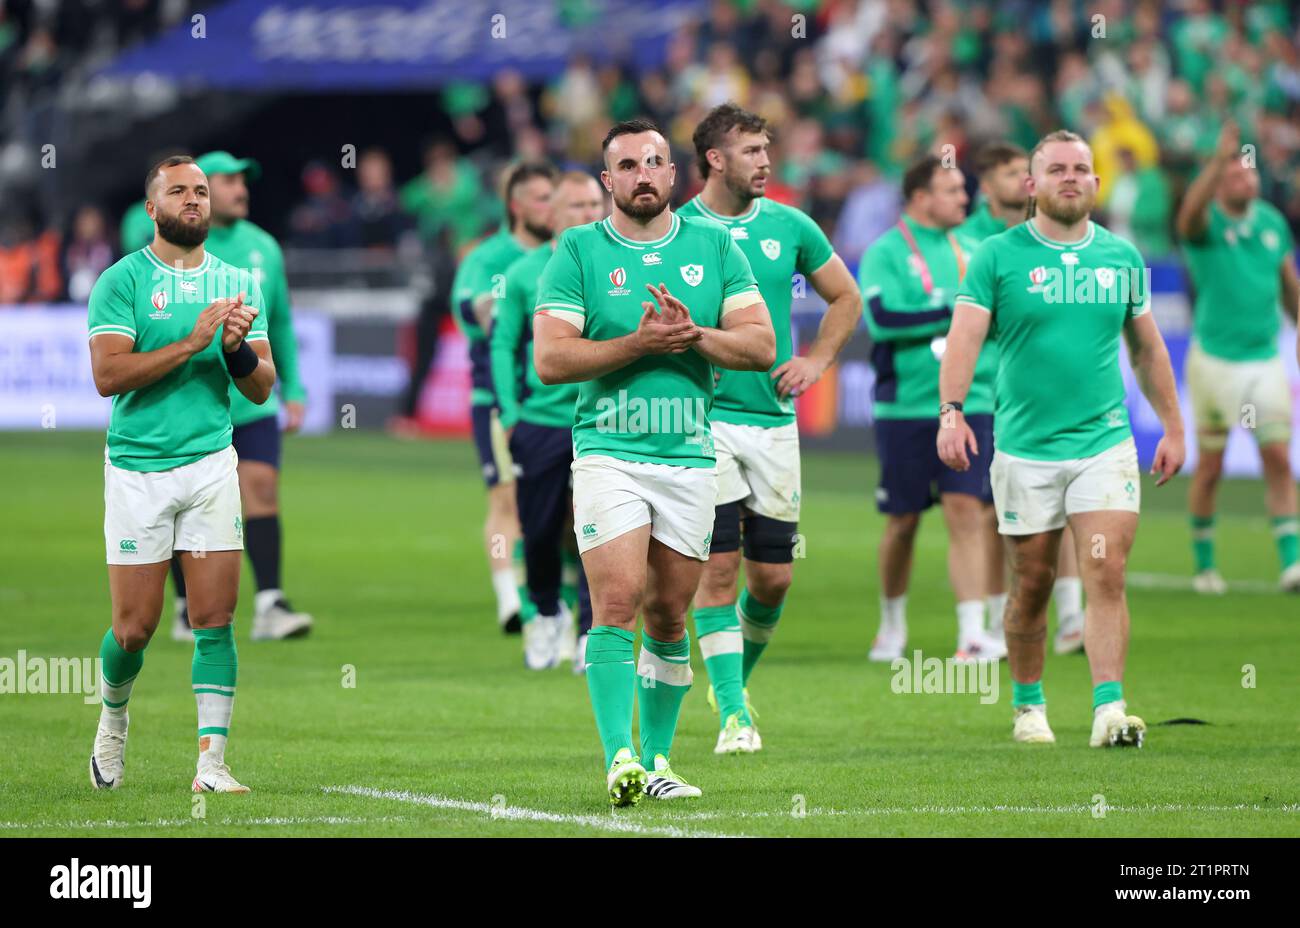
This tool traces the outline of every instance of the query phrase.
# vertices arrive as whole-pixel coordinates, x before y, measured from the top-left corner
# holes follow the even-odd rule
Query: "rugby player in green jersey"
[[[1025,181],[1028,175],[1028,155],[1020,146],[1007,142],[995,142],[981,148],[973,159],[979,182],[980,199],[968,218],[956,233],[978,243],[1024,221],[1028,199]],[[1082,583],[1079,576],[1074,542],[1070,533],[1063,533],[1053,594],[1058,625],[1054,643],[1055,653],[1062,654],[1076,652],[1083,649],[1084,614],[1082,600]],[[1003,639],[1003,615],[1007,598],[1005,549],[997,530],[996,514],[991,506],[987,508],[989,565],[988,632],[998,639]]]
[[[705,188],[677,211],[678,216],[703,217],[723,224],[749,261],[775,330],[777,354],[770,372],[720,370],[710,415],[717,463],[718,494],[710,553],[695,600],[694,618],[697,637],[710,680],[709,702],[719,711],[720,727],[715,754],[752,753],[762,747],[749,704],[747,686],[750,674],[775,631],[791,581],[801,495],[800,458],[794,399],[822,376],[859,323],[861,303],[855,280],[816,223],[801,211],[764,197],[771,171],[768,127],[764,119],[728,102],[713,109],[694,131],[694,148]],[[817,336],[804,355],[794,356],[790,314],[797,274],[829,304]],[[738,601],[737,586],[743,544],[746,583]]]
[[[155,164],[146,177],[147,207],[157,227],[154,242],[118,261],[101,275],[90,295],[88,311],[91,363],[97,391],[114,399],[105,450],[105,532],[113,621],[100,646],[102,710],[88,769],[94,788],[113,789],[122,784],[130,693],[161,615],[164,583],[174,551],[192,552],[182,561],[189,589],[189,617],[195,640],[191,679],[198,710],[199,755],[193,791],[248,792],[232,775],[224,759],[237,680],[237,657],[231,622],[238,597],[243,535],[237,456],[231,444],[230,384],[255,405],[269,400],[275,379],[260,287],[250,273],[205,252],[210,215],[208,180],[191,158],[179,155]]]
[[[1002,639],[985,631],[985,600],[988,589],[987,522],[985,510],[992,502],[989,471],[993,430],[993,380],[997,362],[997,348],[990,343],[981,351],[967,408],[971,427],[980,435],[981,451],[970,468],[957,472],[940,460],[935,449],[938,423],[933,415],[939,401],[938,376],[955,298],[975,243],[958,239],[954,231],[964,218],[967,200],[962,172],[931,154],[910,165],[903,177],[904,214],[896,226],[880,236],[866,251],[859,267],[867,324],[873,340],[872,362],[876,377],[873,393],[876,444],[881,469],[875,504],[886,520],[879,547],[881,622],[868,656],[873,661],[891,662],[902,657],[907,640],[906,603],[915,540],[922,514],[938,502],[948,534],[948,572],[955,599],[958,630],[955,658],[962,661],[999,660],[1007,653]]]
[[[501,425],[506,431],[510,454],[516,469],[516,498],[524,545],[527,588],[536,609],[522,612],[524,661],[529,670],[544,670],[565,659],[573,660],[574,673],[583,672],[585,640],[574,636],[579,630],[584,636],[591,625],[590,598],[584,579],[579,578],[579,626],[577,630],[561,594],[564,554],[576,548],[572,536],[564,534],[572,522],[571,466],[573,461],[572,429],[578,390],[577,383],[546,385],[539,380],[532,359],[532,312],[536,302],[538,281],[556,246],[554,238],[515,261],[506,272],[502,295],[496,301],[490,341],[492,372]],[[604,191],[594,177],[579,171],[561,175],[552,196],[553,231],[556,236],[570,227],[592,223],[608,215]]]
[[[503,188],[510,221],[463,256],[453,280],[451,296],[453,317],[468,341],[471,367],[471,417],[473,437],[488,498],[484,538],[496,600],[498,625],[508,634],[522,631],[522,609],[532,608],[520,595],[524,553],[515,501],[514,470],[504,429],[501,425],[493,385],[489,342],[495,302],[503,287],[505,273],[511,264],[549,239],[554,168],[543,163],[522,163],[510,169]]]
[[[1282,310],[1295,322],[1300,295],[1291,230],[1278,210],[1258,196],[1260,177],[1243,152],[1236,124],[1229,122],[1222,128],[1214,156],[1187,191],[1176,222],[1194,291],[1193,336],[1186,361],[1186,379],[1195,415],[1198,458],[1188,493],[1195,566],[1194,587],[1200,593],[1222,594],[1227,588],[1215,565],[1214,539],[1215,502],[1229,430],[1235,425],[1245,426],[1256,437],[1267,487],[1266,499],[1281,568],[1280,588],[1300,593],[1300,552],[1297,541],[1297,495],[1289,453],[1293,416],[1291,394],[1278,346]]]
[[[1152,316],[1146,271],[1136,247],[1089,220],[1098,187],[1090,148],[1078,135],[1062,130],[1046,135],[1031,154],[1028,188],[1036,209],[1029,220],[987,240],[977,252],[959,291],[940,376],[938,452],[947,465],[963,471],[983,449],[962,412],[981,347],[991,329],[996,333],[999,355],[996,389],[996,444],[990,473],[1000,532],[1008,539],[1013,578],[1004,624],[1013,686],[1014,738],[1022,742],[1053,742],[1043,690],[1047,604],[1050,597],[1062,530],[1068,525],[1083,556],[1080,566],[1088,599],[1085,645],[1092,675],[1094,717],[1091,746],[1142,745],[1146,724],[1127,711],[1122,684],[1130,628],[1125,589],[1126,562],[1138,525],[1140,478],[1119,362],[1119,340],[1123,333],[1137,380],[1165,429],[1151,465],[1160,487],[1178,471],[1184,460],[1183,428],[1169,355]]]
[[[283,256],[278,244],[267,232],[248,220],[249,194],[246,179],[257,179],[261,167],[251,159],[238,159],[225,151],[214,151],[195,159],[210,184],[211,226],[205,244],[206,251],[235,266],[248,270],[260,284],[266,303],[260,308],[276,363],[277,380],[285,411],[285,431],[293,432],[302,426],[306,396],[298,370],[296,341],[293,330]],[[280,406],[275,395],[260,405],[248,401],[233,382],[229,391],[233,446],[237,454],[246,548],[257,588],[251,637],[258,641],[306,636],[313,622],[310,615],[293,611],[281,589],[282,536],[278,502],[278,481],[281,455]],[[171,566],[176,595],[172,637],[177,640],[193,640],[186,615],[186,588],[179,555]]]
[[[604,138],[602,183],[613,194],[614,208],[609,219],[565,231],[541,278],[534,318],[534,365],[543,384],[580,383],[575,413],[573,483],[575,533],[592,596],[593,624],[586,647],[587,681],[607,768],[606,789],[613,805],[633,804],[644,794],[667,800],[701,795],[670,769],[670,753],[681,703],[692,681],[685,617],[709,555],[717,487],[709,416],[716,368],[767,372],[775,360],[775,335],[748,261],[724,228],[715,222],[679,217],[667,208],[675,176],[667,141],[651,122],[638,118],[615,125]],[[634,698],[640,707],[640,757],[634,753],[631,734]],[[639,664],[632,662],[637,613],[645,620]]]

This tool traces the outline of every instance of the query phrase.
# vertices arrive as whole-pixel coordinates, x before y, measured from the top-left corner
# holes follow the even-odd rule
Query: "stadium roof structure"
[[[633,0],[590,0],[582,4],[518,0],[286,0],[269,4],[261,0],[233,0],[126,51],[96,76],[104,78],[131,78],[147,74],[193,88],[287,91],[387,91],[436,87],[455,81],[487,80],[503,70],[514,70],[533,80],[558,75],[572,56],[585,53],[595,61],[621,61],[642,69],[662,65],[669,37],[685,23],[699,20],[706,10],[706,0],[666,0],[650,4]]]

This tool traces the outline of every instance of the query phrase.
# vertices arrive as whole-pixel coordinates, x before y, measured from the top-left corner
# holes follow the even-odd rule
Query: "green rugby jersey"
[[[496,301],[493,325],[490,338],[492,375],[502,427],[511,428],[520,420],[542,426],[572,428],[579,384],[544,385],[538,377],[532,359],[532,311],[536,303],[539,278],[554,253],[554,244],[548,243],[531,251],[513,263],[506,272],[503,296]]]
[[[451,295],[453,316],[469,343],[472,388],[471,406],[495,405],[488,336],[479,325],[473,309],[474,302],[486,297],[496,298],[502,293],[506,269],[527,252],[504,224],[497,231],[471,250],[460,263],[453,280]]]
[[[710,211],[698,195],[677,211],[682,217],[702,217],[719,222],[728,229],[736,246],[746,255],[771,318],[776,340],[776,358],[772,370],[789,360],[793,354],[791,319],[794,274],[799,273],[806,278],[824,266],[835,255],[830,242],[814,221],[798,209],[762,197],[754,200],[749,210],[739,216],[727,217]],[[779,398],[775,381],[768,372],[721,370],[710,418],[714,421],[765,427],[784,426],[796,420],[793,397]]]
[[[288,287],[281,248],[269,233],[248,220],[239,220],[226,227],[211,226],[205,245],[206,250],[226,263],[249,271],[260,286],[266,304],[258,307],[265,322],[275,364],[279,391],[285,400],[301,402],[307,398],[298,367],[296,339],[293,331]],[[235,427],[279,413],[279,404],[274,391],[265,404],[257,405],[245,397],[232,382],[230,386],[230,418]]]
[[[975,242],[981,242],[991,236],[1005,231],[1009,226],[1006,222],[993,216],[989,209],[986,201],[981,200],[974,210],[970,213],[966,221],[959,226],[956,231],[959,239],[969,239]]]
[[[152,384],[113,397],[107,444],[111,464],[127,470],[153,472],[185,465],[230,446],[232,430],[229,397],[232,380],[224,362],[219,331],[208,347]],[[207,253],[201,265],[186,271],[167,265],[147,246],[120,259],[101,274],[90,294],[88,310],[89,335],[120,334],[133,338],[135,353],[158,350],[191,334],[199,313],[215,300],[245,294],[245,303],[261,310],[266,300],[252,274]],[[259,312],[245,340],[267,339],[266,315]]]
[[[574,324],[587,338],[605,341],[635,332],[643,315],[642,301],[654,301],[645,286],[663,284],[686,305],[695,324],[718,328],[725,313],[762,302],[747,259],[724,228],[712,221],[672,216],[669,232],[660,240],[637,243],[617,233],[609,219],[565,230],[540,280],[536,310]],[[683,353],[645,356],[618,370],[580,384],[573,431],[576,457],[601,454],[629,461],[696,467],[714,467],[715,459],[709,415],[714,392],[714,367],[695,349]]]
[[[1287,223],[1275,206],[1256,198],[1240,220],[1227,216],[1216,201],[1209,204],[1207,229],[1199,240],[1182,243],[1194,290],[1193,333],[1204,353],[1230,361],[1264,360],[1277,356],[1280,327],[1281,263],[1291,259],[1295,244]]]
[[[990,238],[977,250],[956,299],[991,313],[991,332],[996,333],[1000,354],[996,385],[995,441],[998,449],[1017,457],[1054,461],[1084,458],[1101,453],[1131,436],[1119,359],[1119,340],[1126,321],[1150,310],[1149,284],[1141,255],[1131,243],[1090,221],[1084,239],[1070,244],[1048,240],[1031,220]]]
[[[875,370],[874,415],[877,419],[935,419],[939,412],[939,369],[963,268],[970,262],[976,243],[951,232],[960,254],[954,248],[948,231],[923,226],[904,216],[919,253],[919,258],[897,225],[880,236],[865,252],[858,271],[866,321],[873,341],[872,363]],[[964,406],[968,415],[993,413],[993,387],[997,366],[997,347],[986,343],[980,354],[970,392]],[[926,292],[925,273],[930,275],[931,292]]]

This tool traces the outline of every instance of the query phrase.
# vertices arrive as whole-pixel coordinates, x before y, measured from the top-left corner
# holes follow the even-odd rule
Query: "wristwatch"
[[[963,403],[954,401],[941,404],[939,411],[939,415],[942,416],[948,413],[955,411],[959,412],[963,411]]]

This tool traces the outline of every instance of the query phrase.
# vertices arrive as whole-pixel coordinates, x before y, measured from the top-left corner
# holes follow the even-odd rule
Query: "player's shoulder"
[[[702,239],[715,242],[730,241],[731,234],[727,226],[707,216],[701,214],[693,215],[683,215],[679,212],[675,214],[679,220],[680,226],[678,234],[686,239],[698,240]]]
[[[1140,264],[1143,260],[1139,249],[1128,239],[1095,222],[1091,223],[1095,244],[1106,251],[1128,261],[1135,261]]]
[[[505,272],[507,279],[514,280],[532,277],[548,262],[554,251],[548,242],[527,251],[519,256],[508,265]]]
[[[758,206],[758,215],[764,218],[795,223],[803,225],[816,224],[811,216],[796,206],[778,201],[768,197],[762,197],[757,200]]]
[[[233,286],[250,294],[257,288],[256,277],[250,269],[235,265],[218,257],[210,251],[206,254],[207,267],[205,271],[218,279],[228,282]]]
[[[1255,200],[1253,205],[1257,212],[1259,220],[1262,224],[1288,226],[1285,215],[1273,204],[1264,198],[1260,197]]]
[[[240,221],[240,230],[245,235],[261,249],[278,257],[282,257],[282,249],[273,235],[262,227],[249,220],[245,219]]]
[[[145,253],[145,247],[124,255],[100,273],[91,291],[98,291],[102,293],[111,288],[116,288],[132,284],[142,275],[151,275],[154,271],[154,265]]]

